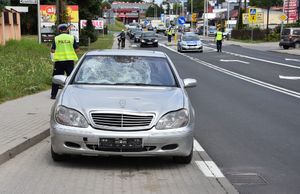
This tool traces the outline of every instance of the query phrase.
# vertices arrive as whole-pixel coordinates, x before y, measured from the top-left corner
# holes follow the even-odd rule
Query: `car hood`
[[[89,114],[90,111],[97,111],[101,110],[108,111],[139,112],[164,113],[173,110],[177,110],[183,108],[184,102],[184,96],[183,92],[181,88],[173,87],[146,87],[112,86],[92,86],[88,85],[82,86],[69,85],[64,91],[62,95],[62,99],[61,104],[67,107],[75,109],[80,111],[85,114]]]
[[[154,37],[149,37],[151,36],[147,37],[143,37],[143,39],[152,40],[152,39],[156,39],[156,37],[152,36]]]

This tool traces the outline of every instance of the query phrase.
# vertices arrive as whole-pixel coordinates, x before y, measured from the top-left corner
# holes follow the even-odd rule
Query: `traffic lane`
[[[182,78],[190,77],[197,79],[198,84],[197,88],[189,89],[188,92],[196,113],[196,124],[195,137],[221,169],[241,193],[297,193],[300,189],[298,183],[300,179],[298,162],[300,159],[298,152],[300,145],[299,139],[300,133],[299,129],[300,125],[299,121],[300,111],[299,99],[264,88],[232,77],[213,70],[189,59],[162,47],[157,49],[167,53],[175,64]],[[250,181],[245,184],[238,184],[244,180],[237,180],[229,176],[235,173],[256,173],[266,180],[266,184],[256,184]]]
[[[244,55],[248,57],[261,59],[264,60],[271,61],[275,61],[281,63],[298,66],[300,66],[300,56],[298,55],[293,55],[289,54],[281,53],[275,51],[265,50],[266,51],[259,50],[254,48],[256,47],[251,48],[247,48],[242,46],[236,45],[226,44],[226,40],[224,44],[223,42],[223,51],[234,54]],[[216,48],[215,43],[204,41],[204,43],[208,46],[212,48]],[[276,50],[279,50],[279,46],[278,49]]]
[[[129,193],[133,194],[148,193],[172,193],[176,194],[183,193],[189,193],[193,194],[204,193],[226,193],[216,180],[205,178],[195,163],[195,160],[201,160],[199,154],[195,153],[193,162],[188,165],[181,165],[173,163],[169,158],[155,158],[149,157],[145,158],[107,157],[72,157],[68,160],[64,162],[53,162],[51,158],[50,149],[50,137],[45,140],[13,158],[0,166],[0,193],[64,193]]]
[[[291,67],[280,66],[275,64],[271,64],[266,62],[262,62],[254,60],[242,58],[235,56],[229,55],[223,52],[222,53],[214,52],[207,52],[204,49],[204,53],[184,53],[184,54],[198,59],[214,65],[227,70],[258,80],[277,86],[285,88],[293,91],[300,92],[300,79],[296,80],[286,79],[282,79],[281,76],[290,77],[300,77],[300,67],[298,69]]]

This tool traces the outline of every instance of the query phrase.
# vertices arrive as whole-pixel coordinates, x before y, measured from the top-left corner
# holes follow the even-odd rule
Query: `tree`
[[[0,2],[0,12],[1,14],[3,10],[6,5],[8,5],[8,2],[4,0],[3,0],[1,1]]]
[[[152,4],[146,11],[145,16],[146,14],[146,17],[157,17],[157,16],[159,17],[163,12],[162,8],[161,8],[156,4]],[[156,12],[157,15],[155,16],[155,10]]]

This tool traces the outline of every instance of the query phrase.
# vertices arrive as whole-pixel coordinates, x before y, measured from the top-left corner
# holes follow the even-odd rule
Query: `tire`
[[[65,161],[67,157],[66,155],[61,155],[54,152],[52,146],[51,147],[51,154],[53,161],[58,162]]]
[[[299,49],[300,47],[300,42],[296,42],[295,44],[295,48]]]
[[[203,53],[203,50],[198,51],[201,53]]]
[[[140,47],[144,47],[144,45],[142,44],[140,44]]]
[[[154,45],[154,47],[158,47],[158,43]]]
[[[173,156],[173,161],[176,163],[183,164],[187,164],[191,163],[193,156],[193,147],[189,155],[187,156]]]
[[[289,49],[289,46],[283,46],[284,49]]]

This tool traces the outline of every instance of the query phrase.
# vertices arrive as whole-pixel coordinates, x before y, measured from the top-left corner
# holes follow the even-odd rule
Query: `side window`
[[[294,30],[293,33],[295,35],[300,35],[300,30]]]

